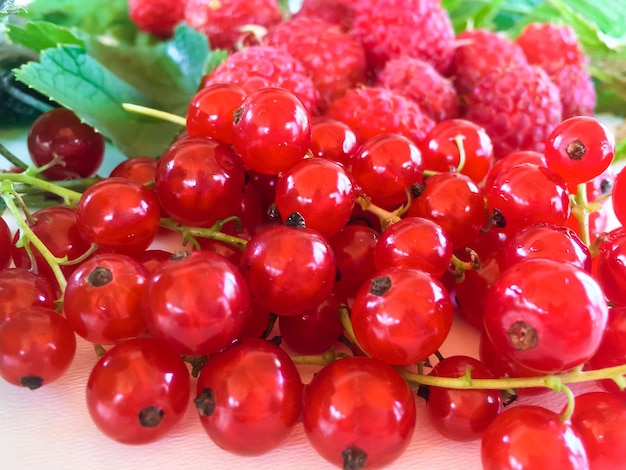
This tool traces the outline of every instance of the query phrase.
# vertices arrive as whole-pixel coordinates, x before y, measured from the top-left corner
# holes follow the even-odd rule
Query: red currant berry
[[[437,278],[441,278],[450,265],[453,252],[452,244],[448,235],[436,222],[420,217],[407,217],[391,225],[380,235],[374,249],[374,262],[378,271],[388,267],[397,266],[403,266],[422,270]]]
[[[300,315],[313,309],[329,295],[332,290],[336,275],[335,263],[332,250],[326,239],[317,232],[306,228],[298,228],[294,226],[280,225],[267,228],[252,236],[242,254],[241,269],[245,277],[253,301],[263,308],[279,315]]]
[[[546,168],[531,164],[519,164],[505,169],[496,175],[491,186],[485,189],[485,194],[488,210],[492,218],[492,224],[504,233],[511,234],[525,227],[538,222],[544,222],[556,225],[565,225],[570,213],[569,195],[565,181],[558,175]]]
[[[230,146],[209,139],[196,137],[187,137],[173,144],[161,157],[158,162],[155,177],[155,190],[160,204],[164,211],[180,223],[193,226],[209,226],[219,219],[231,216],[240,207],[243,196],[245,177],[243,165]]]
[[[157,159],[149,157],[134,157],[121,161],[111,172],[109,177],[119,177],[129,179],[141,184],[146,184],[154,181],[157,163]]]
[[[538,470],[562,469],[581,470],[590,468],[583,443],[570,424],[563,422],[555,412],[536,406],[526,405],[507,409],[495,418],[484,432],[481,444],[481,459],[484,470],[516,470],[520,468]]]
[[[238,338],[250,314],[250,298],[246,284],[237,267],[221,256],[207,251],[196,251],[187,256],[177,257],[163,263],[152,272],[144,289],[142,312],[149,334],[166,342],[176,353],[191,355],[204,355],[213,353],[222,349]]]
[[[9,226],[4,218],[0,216],[0,270],[8,268],[11,263],[12,257],[12,250],[14,245],[12,239],[13,239],[10,227]]]
[[[226,83],[216,83],[200,89],[192,99],[188,107],[186,121],[186,126],[189,136],[196,137],[207,137],[229,145],[233,143],[234,112],[241,106],[246,94],[242,88],[234,84]]]
[[[465,248],[487,224],[485,205],[482,192],[478,187],[468,176],[458,173],[443,172],[432,176],[425,180],[424,188],[420,192],[418,197],[411,204],[406,215],[411,216],[424,217],[438,223],[448,235],[454,249]]]
[[[165,344],[153,338],[134,338],[115,345],[100,358],[90,373],[86,389],[86,400],[89,413],[96,426],[106,435],[116,441],[127,444],[146,444],[160,439],[174,427],[182,418],[188,406],[190,394],[190,376],[184,361]]]
[[[483,128],[469,121],[462,119],[452,119],[439,122],[429,131],[422,145],[423,153],[423,165],[425,169],[440,172],[449,172],[451,168],[459,168],[461,151],[465,154],[465,161],[459,173],[466,175],[477,184],[482,181],[490,168],[493,160],[493,146],[490,138]]]
[[[349,219],[353,209],[356,196],[352,177],[341,164],[321,158],[307,158],[295,164],[279,175],[276,186],[276,206],[284,218],[297,211],[304,217],[307,227],[317,231],[327,238],[336,234],[345,226]]]
[[[609,128],[604,124],[591,116],[575,116],[564,121],[553,129],[546,141],[544,153],[549,168],[560,175],[570,184],[578,184],[591,180],[606,170],[612,162],[615,151],[615,139]]]
[[[149,274],[146,268],[138,261],[125,255],[111,253],[98,255],[82,263],[70,277],[65,291],[63,309],[68,321],[76,333],[94,344],[114,344],[122,340],[139,335],[145,330],[141,308],[141,301],[145,284]]]
[[[298,370],[286,352],[270,342],[259,339],[243,339],[236,344],[219,353],[210,356],[199,375],[195,403],[203,427],[212,440],[223,449],[239,455],[257,455],[265,453],[279,446],[296,426],[301,413],[303,385]]]
[[[35,274],[23,268],[9,268],[4,270],[0,271],[0,324],[17,312],[25,308],[33,306],[39,306],[54,309],[57,296],[57,289],[45,278]]]
[[[576,396],[575,400],[574,411],[571,417],[571,425],[581,438],[588,457],[590,470],[600,470],[620,467],[626,459],[626,449],[623,445],[626,435],[626,405],[623,400],[611,394],[603,392],[589,392]]]
[[[622,226],[626,225],[626,169],[622,168],[622,170],[616,175],[612,191],[612,196],[613,208],[616,216]]]
[[[452,305],[448,293],[441,283],[422,270],[403,267],[392,267],[377,272],[359,291],[354,301],[351,316],[355,335],[362,348],[371,356],[392,365],[405,365],[422,361],[434,353],[443,343],[451,328],[453,315]]]
[[[456,441],[467,441],[479,439],[486,428],[501,411],[501,395],[499,390],[489,390],[471,389],[465,390],[445,388],[430,386],[427,393],[428,397],[426,407],[430,421],[433,425],[443,436]],[[467,356],[456,355],[448,357],[437,363],[429,375],[439,377],[461,377],[466,375],[469,369],[472,378],[479,379],[493,378],[493,376],[484,364],[478,360]]]
[[[286,89],[274,87],[264,87],[251,92],[245,99],[235,113],[235,122],[233,138],[233,147],[240,156],[247,169],[267,174],[278,174],[304,158],[309,149],[311,138],[311,127],[310,118],[306,108],[298,98]]]
[[[421,152],[417,146],[408,138],[394,134],[380,134],[366,141],[360,148],[352,160],[352,173],[355,181],[365,195],[369,197],[374,204],[392,208],[406,201],[407,197],[406,191],[410,189],[413,184],[422,182],[423,176],[422,172],[423,168]]]
[[[626,305],[626,233],[622,227],[603,236],[599,244],[599,254],[597,255],[596,278],[602,287],[608,300],[618,305]]]
[[[547,163],[544,154],[536,151],[526,150],[528,151],[516,151],[508,154],[502,158],[495,161],[485,177],[483,187],[488,188],[493,185],[493,181],[496,175],[505,169],[519,164],[528,163],[543,167],[547,167]]]
[[[59,378],[68,369],[74,358],[76,349],[76,340],[73,330],[65,319],[52,309],[38,306],[34,306],[23,309],[10,317],[0,324],[0,375],[7,381],[15,385],[36,389]]]
[[[378,360],[362,357],[351,357],[335,361],[318,372],[305,389],[302,418],[305,432],[311,444],[320,455],[334,464],[344,468],[383,467],[393,462],[407,447],[415,430],[416,415],[414,398],[406,382],[392,367]]]
[[[117,252],[125,254],[131,254],[140,252],[148,248],[155,238],[159,229],[160,209],[158,201],[153,191],[134,181],[121,178],[107,178],[92,185],[83,193],[76,210],[76,220],[79,232],[85,241],[96,244],[104,251]]]
[[[526,367],[544,373],[553,373],[568,370],[583,364],[593,355],[599,345],[607,322],[608,310],[602,290],[590,274],[570,264],[549,259],[528,259],[515,264],[502,272],[489,291],[484,311],[484,324],[486,332],[498,351]]]
[[[50,179],[55,180],[71,179],[79,177],[89,177],[96,173],[103,161],[105,148],[104,138],[89,125],[81,122],[74,112],[65,108],[55,108],[41,115],[32,125],[29,131],[27,142],[29,152],[34,163],[38,168],[57,160],[57,163],[44,171],[44,175]]]
[[[313,156],[322,158],[340,163],[348,167],[350,166],[354,155],[357,152],[359,145],[355,134],[347,124],[327,117],[318,117],[313,120],[312,127],[312,137],[310,149]]]

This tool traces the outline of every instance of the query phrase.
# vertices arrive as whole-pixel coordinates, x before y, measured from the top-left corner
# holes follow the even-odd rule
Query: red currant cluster
[[[620,224],[626,220],[626,175],[610,171],[615,148],[612,133],[594,117],[572,117],[552,130],[544,152],[515,152],[495,161],[490,139],[482,128],[464,119],[444,120],[434,126],[420,146],[401,134],[383,133],[360,142],[349,125],[326,117],[313,119],[297,96],[283,88],[263,87],[249,94],[233,84],[212,84],[199,91],[189,105],[185,130],[157,160],[139,156],[122,162],[106,179],[91,177],[102,161],[103,138],[62,108],[49,111],[32,125],[27,143],[38,167],[0,175],[1,195],[18,228],[14,235],[2,218],[0,248],[0,375],[11,384],[36,389],[61,377],[75,357],[76,334],[95,345],[99,356],[86,383],[87,406],[98,429],[117,442],[137,444],[158,440],[182,419],[192,393],[202,426],[218,446],[235,454],[258,455],[278,447],[301,421],[312,446],[327,460],[345,468],[380,467],[391,463],[407,448],[416,425],[416,392],[425,399],[431,426],[448,438],[461,441],[481,439],[484,468],[514,468],[513,462],[525,461],[526,467],[595,468],[618,465],[625,452],[613,442],[622,438],[626,414],[623,388],[626,369],[626,233],[621,226],[607,233],[608,195]],[[455,355],[443,358],[438,350],[450,332],[455,311],[482,331],[479,358]],[[553,389],[568,394],[569,404],[561,414],[521,402],[503,410],[512,397]],[[172,253],[152,248],[161,231],[177,232],[190,250]],[[566,383],[594,380],[607,391],[574,397]],[[27,198],[44,194],[51,205],[31,213]],[[318,365],[317,374],[305,386],[298,365]],[[88,185],[81,193],[73,189],[78,182]]]

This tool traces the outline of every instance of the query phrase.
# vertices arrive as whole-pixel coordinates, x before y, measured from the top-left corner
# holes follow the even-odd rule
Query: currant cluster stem
[[[190,241],[193,243],[195,237],[214,239],[228,244],[234,246],[242,251],[247,244],[247,240],[242,238],[226,234],[220,231],[224,224],[229,221],[236,219],[237,218],[230,218],[223,221],[218,221],[213,227],[207,228],[202,228],[186,226],[171,219],[161,219],[160,226],[181,234],[186,242]]]

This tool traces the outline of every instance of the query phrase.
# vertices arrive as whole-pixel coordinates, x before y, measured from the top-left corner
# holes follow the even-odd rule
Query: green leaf
[[[38,52],[48,48],[55,47],[59,44],[72,44],[82,46],[84,45],[84,41],[76,36],[74,33],[67,28],[43,21],[25,23],[23,28],[16,25],[8,25],[8,38],[15,44],[21,45]]]
[[[40,62],[31,62],[16,70],[17,79],[53,99],[62,105],[76,112],[79,117],[111,140],[126,155],[140,155],[157,156],[166,148],[179,128],[172,124],[128,113],[122,108],[121,103],[128,102],[149,106],[155,105],[136,89],[121,80],[86,53],[85,49],[77,46],[61,46],[54,49],[47,49],[41,54]]]
[[[225,61],[228,56],[228,51],[222,49],[212,50],[207,60],[204,73],[207,74],[211,72],[218,66]]]
[[[133,45],[108,40],[104,41],[97,37],[92,37],[87,40],[87,50],[90,55],[123,81],[139,90],[154,102],[159,104],[161,110],[176,113],[184,112],[191,98],[198,89],[201,78],[205,72],[209,51],[208,41],[205,35],[185,25],[181,25],[176,29],[174,37],[168,41],[149,44],[139,42]]]
[[[622,163],[622,162],[626,161],[626,137],[616,143],[616,146],[614,158],[612,164]]]
[[[63,26],[79,28],[94,35],[101,34],[117,37],[128,37],[136,32],[136,27],[129,18],[128,11],[128,0],[35,0],[28,4],[26,17],[31,20],[44,20]]]

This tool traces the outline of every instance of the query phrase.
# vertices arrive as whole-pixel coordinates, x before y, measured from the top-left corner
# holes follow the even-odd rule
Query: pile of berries
[[[104,157],[104,138],[61,107],[43,114],[31,127],[27,146],[36,169],[1,174],[2,196],[18,230],[0,221],[0,376],[15,385],[36,389],[61,377],[75,357],[76,335],[96,345],[99,355],[85,384],[88,411],[101,432],[120,443],[143,444],[165,437],[193,402],[205,431],[218,446],[237,455],[260,455],[278,447],[300,422],[314,449],[329,462],[348,469],[385,467],[408,447],[416,425],[428,425],[453,441],[480,440],[483,468],[619,468],[626,452],[618,443],[626,430],[626,394],[621,390],[626,372],[626,230],[626,172],[612,170],[616,142],[609,128],[594,117],[595,95],[582,52],[570,28],[553,24],[529,25],[515,41],[486,30],[469,30],[455,36],[448,15],[437,0],[306,0],[297,15],[284,20],[274,0],[231,2],[130,0],[130,15],[140,28],[165,38],[181,20],[205,32],[213,45],[232,52],[225,61],[204,78],[185,115],[185,128],[158,159],[131,155],[105,178],[94,178]],[[442,356],[439,351],[458,314],[481,331],[480,357]],[[569,404],[562,413],[524,403],[524,395],[552,389],[569,393]],[[189,249],[174,253],[152,247],[163,232],[176,232]],[[52,205],[30,212],[23,188],[44,191]],[[573,397],[567,383],[594,379],[604,391]],[[425,398],[430,424],[416,424],[416,405]],[[315,364],[319,372],[305,385],[297,366]],[[71,180],[90,183],[81,193],[68,188]],[[250,35],[249,23],[265,27],[266,35]],[[512,388],[522,397],[508,409]]]

